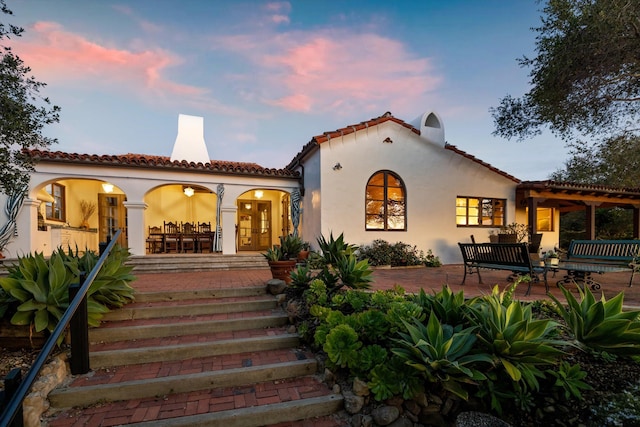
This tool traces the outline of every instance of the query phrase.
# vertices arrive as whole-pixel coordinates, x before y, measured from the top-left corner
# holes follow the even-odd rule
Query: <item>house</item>
[[[530,224],[534,232],[543,232],[542,246],[551,248],[558,242],[559,214],[562,209],[609,204],[634,208],[636,235],[638,230],[640,191],[574,186],[551,182],[524,182],[447,143],[442,119],[435,111],[428,111],[410,123],[394,117],[391,113],[313,137],[283,169],[270,169],[251,163],[202,159],[204,140],[189,134],[199,141],[193,150],[178,150],[178,137],[172,158],[141,154],[107,155],[82,154],[33,150],[37,162],[24,203],[14,222],[7,215],[0,220],[0,224],[15,225],[13,238],[3,251],[6,257],[37,251],[49,254],[61,245],[95,250],[119,229],[123,230],[120,243],[129,247],[134,256],[169,250],[235,253],[242,251],[261,251],[277,242],[280,235],[296,233],[313,243],[317,236],[344,233],[347,242],[362,245],[381,238],[392,243],[402,241],[425,251],[431,249],[445,263],[457,263],[461,260],[457,242],[470,240],[473,234],[478,241],[487,241],[489,233],[514,222]],[[168,223],[179,225],[208,225],[213,232],[207,246],[179,244],[158,240],[153,236],[166,236]]]

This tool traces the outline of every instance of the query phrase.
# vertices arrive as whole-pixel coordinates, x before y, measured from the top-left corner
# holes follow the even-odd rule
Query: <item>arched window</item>
[[[369,180],[367,184],[366,191],[365,222],[366,230],[406,230],[406,192],[404,184],[400,177],[390,171],[381,171],[375,173]]]

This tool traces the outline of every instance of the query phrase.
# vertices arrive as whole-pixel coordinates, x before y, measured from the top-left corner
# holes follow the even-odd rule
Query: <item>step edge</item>
[[[145,398],[161,395],[187,393],[212,388],[222,388],[233,387],[288,378],[314,375],[318,365],[316,360],[312,358],[300,360],[247,367],[226,369],[218,371],[209,371],[192,374],[187,374],[141,380],[135,380],[109,384],[70,387],[52,390],[48,398],[51,406],[60,409],[72,407],[88,406],[100,401],[107,401],[111,402]],[[275,374],[266,376],[272,370]],[[100,398],[91,398],[98,395]]]

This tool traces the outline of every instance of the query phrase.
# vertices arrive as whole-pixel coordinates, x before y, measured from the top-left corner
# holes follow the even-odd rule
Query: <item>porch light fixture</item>
[[[195,190],[192,187],[188,186],[190,187],[186,187],[183,189],[184,193],[187,197],[191,197],[195,194]]]
[[[257,190],[254,192],[254,196],[258,199],[260,199],[262,198],[264,194],[262,190]]]
[[[107,193],[112,193],[114,188],[114,185],[109,183],[103,183],[102,186],[103,190]]]
[[[342,168],[342,166],[339,162],[337,163],[333,166],[333,170],[341,170]]]

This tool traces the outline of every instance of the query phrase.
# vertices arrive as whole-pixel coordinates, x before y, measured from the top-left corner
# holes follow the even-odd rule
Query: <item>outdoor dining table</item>
[[[561,270],[566,272],[563,278],[557,282],[557,285],[568,284],[574,284],[584,289],[584,286],[590,286],[592,290],[600,289],[601,285],[593,277],[594,274],[600,274],[629,271],[629,268],[622,266],[616,266],[598,263],[572,262],[561,261],[556,265],[546,265],[548,271],[556,272]]]

